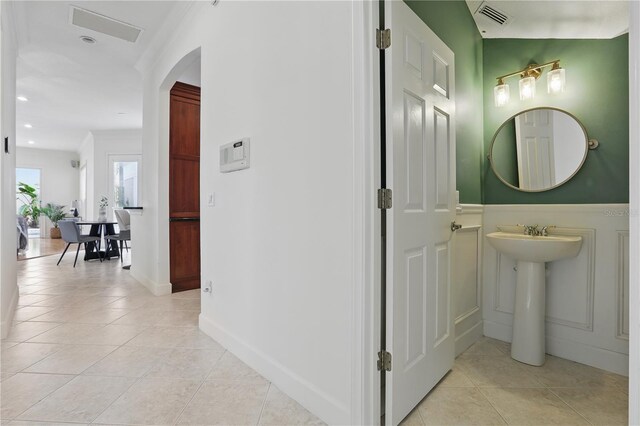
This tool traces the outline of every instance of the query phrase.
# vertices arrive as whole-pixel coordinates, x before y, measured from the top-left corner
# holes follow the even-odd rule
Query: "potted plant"
[[[17,198],[22,204],[19,208],[19,214],[29,220],[29,226],[33,228],[38,227],[39,221],[39,217],[41,213],[41,209],[35,188],[23,182],[19,182],[18,187]]]
[[[45,207],[41,209],[42,213],[51,221],[54,227],[50,229],[50,238],[55,239],[61,238],[61,233],[57,223],[65,217],[64,206],[51,203],[47,203]]]

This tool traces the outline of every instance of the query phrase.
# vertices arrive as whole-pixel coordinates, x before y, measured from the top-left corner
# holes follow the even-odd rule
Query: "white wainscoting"
[[[594,205],[484,205],[483,227],[484,235],[496,231],[498,226],[522,224],[556,225],[549,233],[583,236],[583,245],[577,257],[547,264],[546,319],[546,335],[547,353],[621,374],[628,375],[628,294],[629,290],[628,269],[628,204],[602,204]],[[499,253],[483,237],[483,303],[484,335],[505,341],[511,341],[512,314],[515,293],[516,261]]]
[[[483,207],[479,205],[467,205],[462,206],[456,217],[456,222],[463,226],[454,235],[453,249],[452,286],[453,298],[452,302],[455,319],[455,350],[456,356],[463,352],[483,335],[482,318],[482,252],[483,230],[482,225]]]

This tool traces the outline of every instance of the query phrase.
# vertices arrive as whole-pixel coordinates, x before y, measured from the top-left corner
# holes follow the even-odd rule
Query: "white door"
[[[519,180],[519,188],[529,190],[541,190],[555,185],[555,172],[553,130],[553,115],[552,110],[544,109],[539,109],[520,114],[516,120],[516,140]]]
[[[387,298],[387,349],[392,355],[392,370],[387,374],[385,403],[386,424],[398,424],[452,367],[454,360],[454,335],[450,283],[451,223],[455,218],[455,185],[454,54],[402,1],[385,2],[385,19],[391,31],[391,47],[386,50],[387,136],[388,185],[393,191],[393,206],[388,213]]]

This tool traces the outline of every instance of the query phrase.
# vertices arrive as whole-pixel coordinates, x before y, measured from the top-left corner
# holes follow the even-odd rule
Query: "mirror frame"
[[[511,188],[521,192],[535,193],[549,191],[563,185],[572,179],[581,169],[586,161],[587,155],[590,149],[588,133],[584,125],[576,116],[565,110],[559,108],[544,106],[540,106],[520,111],[505,120],[495,132],[490,145],[488,157],[491,167],[493,173],[502,183]],[[523,189],[515,186],[508,182],[497,172],[493,158],[493,148],[499,133],[509,122],[521,114],[531,111],[540,109],[547,109],[557,111],[566,114],[572,118],[578,123],[584,134],[585,141],[585,148],[584,155],[580,163],[576,169],[571,175],[561,182],[553,186],[543,189]]]

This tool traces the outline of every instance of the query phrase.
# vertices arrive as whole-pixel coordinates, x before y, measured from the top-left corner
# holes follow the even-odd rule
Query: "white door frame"
[[[629,178],[630,244],[629,251],[631,260],[640,258],[640,101],[640,4],[636,1],[629,1],[630,11],[629,46],[629,123],[630,129],[629,140]],[[630,319],[629,350],[629,425],[640,425],[640,264],[630,261],[629,282],[630,295],[629,302]]]

